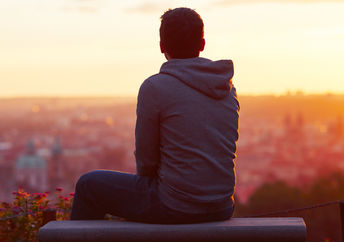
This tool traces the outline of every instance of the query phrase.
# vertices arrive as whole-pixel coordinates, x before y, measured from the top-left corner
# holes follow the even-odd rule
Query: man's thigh
[[[138,219],[149,210],[149,207],[156,201],[153,201],[156,197],[157,190],[156,179],[148,177],[137,176],[137,175],[113,171],[101,170],[95,170],[97,171],[90,172],[82,176],[80,180],[85,183],[86,192],[89,193],[90,199],[105,213],[109,213],[113,215],[130,219]]]

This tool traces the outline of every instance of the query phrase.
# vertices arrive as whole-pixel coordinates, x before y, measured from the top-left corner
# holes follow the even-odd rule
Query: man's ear
[[[201,46],[200,47],[200,51],[203,51],[205,46],[205,39],[202,39]]]
[[[160,49],[161,53],[165,53],[165,49],[161,41],[160,42]]]

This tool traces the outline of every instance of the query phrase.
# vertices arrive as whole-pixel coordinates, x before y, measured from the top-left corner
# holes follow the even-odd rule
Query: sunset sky
[[[179,0],[157,1],[134,0],[128,1],[102,0],[0,0],[0,97],[27,96],[79,96],[89,95],[93,96],[106,95],[135,96],[142,81],[149,76],[158,72],[161,65],[165,60],[159,49],[159,35],[160,15],[169,8],[184,6],[192,8],[199,12],[205,24],[206,47],[200,56],[212,59],[233,59],[235,67],[234,84],[237,88],[239,94],[282,94],[288,90],[293,91],[302,90],[307,93],[344,93],[344,1],[298,0],[202,0],[177,1]]]

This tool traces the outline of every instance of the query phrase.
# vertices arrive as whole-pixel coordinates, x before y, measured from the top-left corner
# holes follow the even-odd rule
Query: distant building
[[[343,124],[342,117],[340,116],[338,116],[336,121],[331,125],[330,125],[329,129],[330,133],[331,136],[336,139],[340,139],[343,135]]]
[[[42,192],[48,189],[47,163],[44,159],[36,154],[36,149],[33,140],[29,140],[26,150],[24,154],[20,155],[16,162],[15,167],[15,182],[18,187],[22,187],[26,190],[30,192]]]
[[[10,195],[12,190],[13,192],[14,187],[12,173],[13,175],[13,165],[9,163],[2,163],[1,160],[1,156],[0,158],[0,182],[1,186],[0,193],[0,201],[2,201],[9,202],[8,195],[9,193]]]
[[[301,142],[304,138],[304,131],[305,125],[303,113],[299,112],[293,121],[292,118],[290,114],[289,113],[284,116],[284,135],[285,141],[294,143],[297,142]]]
[[[51,158],[49,162],[49,173],[50,185],[51,189],[55,189],[57,187],[62,186],[63,183],[64,185],[64,167],[65,169],[64,164],[62,159],[62,155],[63,153],[60,141],[58,137],[56,137],[54,141],[54,143],[51,149]]]
[[[284,122],[284,128],[285,132],[284,132],[286,136],[290,134],[292,132],[293,128],[291,117],[292,116],[288,113],[286,114],[285,114],[283,122]]]

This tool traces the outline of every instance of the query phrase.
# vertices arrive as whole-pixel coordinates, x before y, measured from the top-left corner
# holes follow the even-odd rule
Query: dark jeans
[[[165,206],[159,199],[157,185],[157,179],[153,178],[112,171],[102,170],[98,170],[84,174],[77,182],[73,205],[71,215],[71,220],[79,220],[104,219],[104,214],[110,214],[130,220],[151,223],[168,223],[172,224],[181,223],[191,223],[226,220],[230,218],[233,212],[233,208],[223,210],[219,212],[202,214],[189,214],[182,212],[176,211]]]

